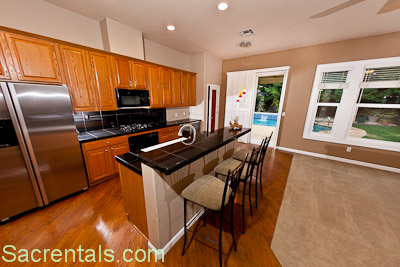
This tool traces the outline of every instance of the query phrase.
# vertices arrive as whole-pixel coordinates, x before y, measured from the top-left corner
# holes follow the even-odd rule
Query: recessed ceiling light
[[[168,25],[167,28],[167,30],[172,31],[174,31],[176,29],[175,26],[171,25]]]
[[[217,10],[223,11],[227,10],[229,6],[228,5],[226,2],[223,2],[219,3],[217,7],[219,9]]]

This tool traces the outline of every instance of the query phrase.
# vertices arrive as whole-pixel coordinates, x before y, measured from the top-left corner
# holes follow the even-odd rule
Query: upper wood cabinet
[[[161,76],[160,90],[162,95],[164,107],[168,107],[172,106],[172,102],[171,83],[171,70],[163,67],[162,69],[161,67],[161,72],[160,76]]]
[[[73,47],[61,45],[60,48],[61,56],[63,64],[66,81],[69,89],[73,107],[73,111],[90,111],[98,109],[97,104],[97,95],[93,88],[93,81],[90,68],[89,55],[88,51]]]
[[[189,76],[189,105],[191,106],[195,106],[196,104],[196,74],[194,73],[190,73]]]
[[[6,62],[4,49],[3,48],[2,46],[3,44],[6,48],[7,44],[4,41],[3,37],[3,33],[0,32],[0,79],[7,79],[7,80],[11,79],[10,73]]]
[[[182,103],[181,98],[181,72],[177,70],[171,70],[171,82],[172,102],[172,106],[181,106]]]
[[[160,67],[152,65],[148,65],[147,67],[148,71],[148,88],[150,95],[150,103],[151,107],[158,108],[163,107],[164,105],[163,96],[161,90],[160,81],[161,83],[161,76]]]
[[[184,106],[189,106],[189,73],[185,72],[181,72],[181,105]]]
[[[115,93],[115,89],[112,81],[112,77],[111,62],[110,57],[106,54],[94,52],[89,52],[92,69],[92,73],[94,80],[94,85],[98,98],[99,106],[100,110],[117,110],[117,106]]]
[[[17,74],[18,80],[22,81],[52,83],[62,83],[61,64],[57,49],[57,44],[51,42],[16,34],[10,33],[5,33],[6,37],[11,53]]]
[[[135,89],[146,89],[147,87],[147,79],[146,64],[141,62],[135,61],[131,61],[131,66],[133,73],[133,85]]]
[[[112,62],[114,74],[115,81],[115,85],[117,88],[128,89],[132,89],[135,87],[134,84],[133,72],[131,66],[130,61],[127,59],[115,57],[113,57]]]

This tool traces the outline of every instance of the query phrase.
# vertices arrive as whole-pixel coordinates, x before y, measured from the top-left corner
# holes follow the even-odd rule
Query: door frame
[[[256,78],[255,85],[256,87],[254,91],[254,100],[252,105],[251,114],[250,127],[253,127],[254,109],[256,102],[257,91],[258,81],[259,77],[265,77],[272,76],[283,75],[283,80],[281,94],[280,99],[280,103],[278,111],[278,116],[276,130],[273,142],[271,142],[270,146],[276,149],[279,134],[281,119],[283,111],[284,102],[286,91],[287,83],[289,72],[290,66],[283,66],[285,67],[269,68],[265,69],[253,70],[256,74],[255,80]],[[251,137],[250,135],[249,142],[251,141]],[[251,131],[250,134],[251,136]]]
[[[216,90],[216,110],[215,129],[218,129],[219,117],[219,112],[220,92],[220,85],[211,84],[207,84],[207,103],[206,126],[206,131],[209,132],[211,131],[211,127],[210,126],[211,120],[210,116],[212,107],[212,105],[210,105],[210,99],[211,93],[210,95],[211,90]],[[216,88],[211,88],[214,87]]]

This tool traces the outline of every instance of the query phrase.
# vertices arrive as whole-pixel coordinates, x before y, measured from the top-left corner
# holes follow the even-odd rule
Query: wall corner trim
[[[347,159],[345,158],[336,157],[328,155],[322,154],[306,151],[289,148],[278,146],[277,145],[277,149],[280,150],[294,153],[306,155],[325,159],[333,160],[341,162],[348,163],[361,166],[373,168],[391,172],[400,173],[400,169],[392,167],[381,165],[365,162]]]

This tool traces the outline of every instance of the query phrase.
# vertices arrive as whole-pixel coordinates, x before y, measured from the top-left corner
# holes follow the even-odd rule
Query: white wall
[[[185,70],[190,71],[190,57],[189,55],[167,47],[157,43],[151,41],[144,38],[145,60],[148,61],[171,67]]]
[[[41,35],[90,47],[100,49],[104,49],[103,45],[100,26],[99,22],[65,9],[40,0],[0,0],[1,11],[0,18],[0,25],[3,26]]]
[[[104,45],[104,49],[111,52],[123,55],[140,59],[144,60],[144,54],[143,39],[142,32],[138,30],[116,21],[109,18],[105,18],[100,22],[103,40]]]

